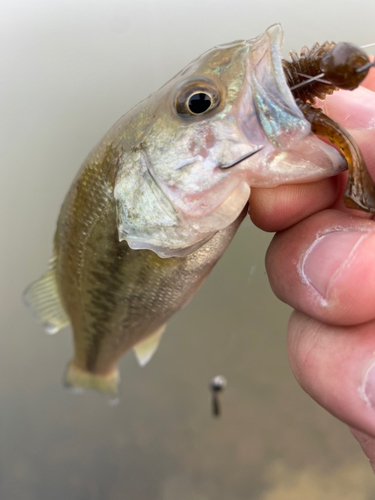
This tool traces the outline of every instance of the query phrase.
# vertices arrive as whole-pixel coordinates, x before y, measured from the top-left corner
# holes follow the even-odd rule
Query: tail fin
[[[50,269],[38,280],[31,283],[24,293],[24,303],[28,306],[43,325],[47,333],[52,334],[69,325],[69,320],[64,310],[59,294],[56,281],[55,262],[53,258],[50,263]]]
[[[92,389],[111,396],[118,396],[118,387],[120,379],[118,370],[117,369],[108,375],[105,376],[91,373],[83,370],[75,365],[73,360],[68,366],[67,373],[65,379],[65,385],[69,387],[87,389]]]

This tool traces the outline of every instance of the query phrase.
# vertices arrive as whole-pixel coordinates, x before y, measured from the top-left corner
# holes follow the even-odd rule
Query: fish
[[[310,123],[298,106],[285,78],[281,52],[284,31],[277,23],[257,37],[217,46],[195,59],[157,91],[127,112],[109,131],[84,162],[66,196],[58,219],[53,252],[47,272],[25,290],[24,299],[47,332],[53,334],[70,325],[73,331],[74,355],[67,369],[65,383],[68,387],[97,390],[113,397],[118,394],[119,376],[118,363],[126,352],[133,348],[140,365],[144,366],[156,351],[170,317],[187,305],[227,248],[245,216],[252,187],[273,187],[283,184],[310,182],[338,174],[346,168],[345,159],[331,146],[323,142],[312,132]]]

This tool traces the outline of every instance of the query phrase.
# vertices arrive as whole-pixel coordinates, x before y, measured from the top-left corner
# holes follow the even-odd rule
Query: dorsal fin
[[[26,305],[31,309],[33,313],[44,326],[46,333],[51,334],[56,333],[63,328],[69,325],[69,320],[62,305],[57,286],[56,277],[56,258],[50,260],[50,269],[38,280],[33,282],[28,286],[23,295]]]

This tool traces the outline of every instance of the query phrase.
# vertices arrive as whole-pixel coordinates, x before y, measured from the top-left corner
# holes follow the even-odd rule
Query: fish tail
[[[95,374],[81,369],[73,361],[69,363],[64,383],[66,387],[85,389],[92,389],[111,396],[118,396],[118,387],[120,379],[119,373],[117,369],[107,375]]]

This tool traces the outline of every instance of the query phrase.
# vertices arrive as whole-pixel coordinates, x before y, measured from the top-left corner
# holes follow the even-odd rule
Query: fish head
[[[299,109],[286,82],[282,66],[281,48],[283,35],[281,25],[274,25],[258,37],[215,47],[193,61],[159,90],[133,110],[128,126],[132,131],[132,142],[125,147],[116,181],[115,194],[120,240],[126,240],[132,249],[151,249],[163,257],[184,256],[192,252],[219,231],[232,223],[240,214],[248,201],[251,187],[272,187],[285,183],[309,182],[333,175],[344,169],[345,163],[337,152],[312,134],[310,124]],[[123,136],[128,133],[125,126]]]

